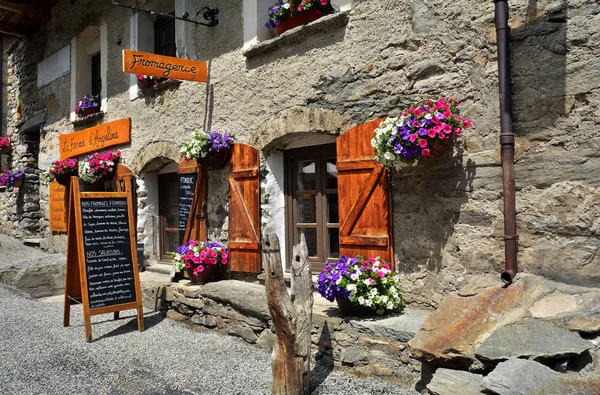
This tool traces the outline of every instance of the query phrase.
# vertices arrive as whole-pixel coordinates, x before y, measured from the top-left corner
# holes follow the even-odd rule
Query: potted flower
[[[68,159],[54,161],[41,175],[42,179],[48,184],[54,180],[55,180],[61,185],[66,186],[70,186],[70,181],[72,176],[78,176],[78,161],[74,158],[66,158]]]
[[[186,160],[194,159],[198,161],[199,165],[208,169],[219,169],[223,167],[230,157],[232,145],[235,143],[235,139],[226,132],[213,131],[209,133],[201,131],[194,131],[191,139],[186,142],[181,150],[181,156]]]
[[[315,287],[323,297],[332,302],[336,300],[343,313],[349,315],[356,315],[374,312],[381,315],[386,311],[390,311],[402,309],[404,304],[400,291],[398,274],[392,271],[388,264],[378,258],[372,258],[365,259],[359,255],[352,258],[343,255],[337,262],[328,262],[325,268],[318,276],[318,283]]]
[[[25,173],[25,169],[17,170],[6,169],[3,173],[0,174],[0,186],[4,186],[8,188],[12,187],[16,187],[18,188],[22,186]]]
[[[316,20],[322,16],[334,13],[334,9],[329,0],[279,0],[276,4],[268,8],[268,21],[265,26],[275,29],[278,35],[288,30],[299,26],[304,25]]]
[[[11,146],[11,142],[10,137],[6,136],[4,137],[0,137],[0,154],[6,154],[10,152]]]
[[[205,241],[199,242],[192,240],[177,248],[177,252],[173,253],[172,263],[175,271],[178,272],[186,269],[188,276],[193,284],[204,284],[210,281],[215,269],[227,264],[228,260],[228,256],[227,249],[222,246],[219,242],[213,241],[214,242]]]
[[[79,118],[83,118],[89,115],[100,112],[99,95],[86,95],[79,101],[75,109],[75,112]]]
[[[436,101],[429,100],[418,103],[403,111],[400,117],[393,117],[385,119],[375,131],[371,144],[375,149],[375,159],[386,167],[398,167],[403,163],[415,163],[437,159],[450,144],[454,137],[460,135],[465,128],[472,126],[471,120],[459,115],[457,100],[442,98]]]
[[[78,170],[80,179],[84,182],[92,184],[99,181],[106,181],[112,179],[116,173],[116,167],[121,157],[121,151],[108,151],[101,153],[95,153],[85,156],[85,158],[79,162]]]

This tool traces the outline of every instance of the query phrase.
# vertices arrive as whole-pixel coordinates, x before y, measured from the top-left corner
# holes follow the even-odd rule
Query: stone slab
[[[594,347],[592,343],[582,338],[579,334],[557,327],[550,323],[535,319],[527,319],[524,323],[500,328],[490,335],[476,350],[476,356],[482,359],[495,361],[513,358],[558,358],[578,355]]]
[[[568,295],[557,291],[546,296],[534,304],[529,311],[534,318],[550,318],[562,314],[577,310],[577,298],[572,295]]]
[[[427,388],[433,395],[461,395],[480,394],[485,389],[480,385],[483,379],[482,375],[472,373],[464,371],[450,369],[440,368],[436,370],[436,371],[432,379],[428,385],[427,383]]]
[[[519,282],[507,288],[496,286],[480,292],[475,296],[467,298],[452,296],[445,299],[440,305],[438,309],[430,314],[414,337],[408,343],[414,357],[424,361],[440,360],[445,361],[453,360],[458,365],[469,365],[475,356],[475,347],[490,333],[501,324],[501,319],[523,297],[524,282]]]
[[[401,342],[407,342],[412,339],[427,317],[431,312],[424,310],[406,309],[404,314],[396,316],[383,318],[374,318],[355,320],[349,320],[350,325],[358,332],[385,339],[394,340]]]
[[[561,374],[554,371],[548,367],[534,361],[519,359],[511,359],[502,362],[487,376],[482,381],[481,385],[486,389],[501,395],[528,394],[539,394],[548,393],[544,389],[555,388]]]
[[[230,305],[237,310],[246,312],[262,318],[266,320],[270,319],[269,311],[267,306],[266,295],[264,286],[257,285],[235,280],[228,280],[226,281],[212,282],[204,285],[202,291],[202,296]]]

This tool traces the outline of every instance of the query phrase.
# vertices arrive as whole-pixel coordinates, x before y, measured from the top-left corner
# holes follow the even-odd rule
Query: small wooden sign
[[[116,319],[120,310],[137,309],[138,330],[144,331],[143,311],[138,269],[132,210],[132,201],[130,192],[79,192],[79,180],[73,176],[71,186],[68,222],[68,241],[65,283],[64,316],[63,324],[66,328],[70,323],[70,306],[74,303],[81,303],[83,307],[85,333],[87,342],[92,341],[91,315],[113,312]]]
[[[60,151],[60,159],[63,160],[67,158],[104,149],[104,148],[121,144],[128,143],[131,141],[131,117],[106,123],[74,133],[59,135]]]
[[[207,63],[203,61],[197,61],[130,50],[123,50],[123,72],[135,74],[141,74],[161,78],[166,78],[184,80],[199,82],[208,82],[208,70]]]
[[[50,208],[49,213],[50,230],[54,232],[67,232],[67,208],[68,196],[66,196],[66,187],[61,185],[54,180],[49,185],[49,204]]]

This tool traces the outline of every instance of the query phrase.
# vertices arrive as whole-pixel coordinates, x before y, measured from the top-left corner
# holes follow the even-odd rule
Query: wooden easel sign
[[[81,303],[83,307],[85,334],[89,343],[92,339],[91,316],[113,312],[116,320],[120,310],[137,309],[138,330],[144,331],[143,310],[134,235],[131,194],[127,192],[79,192],[79,179],[72,176],[68,222],[68,241],[65,283],[64,326],[70,326],[70,308],[73,303]]]

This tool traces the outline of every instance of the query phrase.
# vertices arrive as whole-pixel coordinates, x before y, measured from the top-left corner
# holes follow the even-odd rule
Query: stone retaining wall
[[[330,309],[323,313],[313,311],[312,352],[317,364],[331,368],[344,368],[357,375],[375,375],[386,379],[398,381],[411,380],[416,383],[422,363],[410,358],[406,344],[414,334],[425,317],[421,315],[393,317],[381,320],[369,319],[358,319],[338,316],[337,309]],[[221,333],[239,337],[270,352],[277,340],[267,307],[263,286],[236,281],[222,281],[201,286],[196,286],[189,284],[177,284],[172,287],[160,286],[143,290],[145,306],[165,311],[169,318],[187,323],[197,329],[211,329]],[[407,322],[398,324],[399,319]]]

